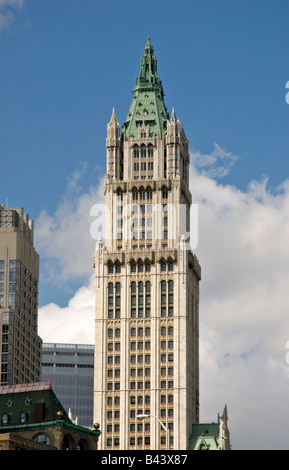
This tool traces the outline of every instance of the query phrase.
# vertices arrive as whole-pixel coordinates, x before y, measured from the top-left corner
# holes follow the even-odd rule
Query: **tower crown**
[[[161,136],[165,133],[166,127],[166,123],[169,117],[164,101],[164,93],[161,80],[157,73],[157,61],[154,55],[154,51],[149,37],[144,49],[144,54],[140,62],[140,74],[136,78],[133,92],[134,96],[125,122],[122,129],[124,137],[138,138],[139,130],[142,126],[148,128],[149,135],[152,136],[159,134]]]

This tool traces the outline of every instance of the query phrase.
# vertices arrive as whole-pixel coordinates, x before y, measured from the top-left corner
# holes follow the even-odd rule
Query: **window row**
[[[144,443],[146,447],[150,445],[150,437],[136,437],[138,438],[133,437],[131,438],[130,439],[130,446],[135,446],[135,445],[139,446],[143,446]],[[109,438],[107,438],[106,444],[108,448],[112,447],[113,445],[117,448],[120,444],[120,439],[117,437],[113,438],[115,439]]]
[[[135,264],[137,263],[132,263],[130,267],[131,272],[133,273],[140,272],[138,273],[147,272],[151,272],[151,264],[149,263],[144,263],[146,264],[141,263]],[[121,273],[121,265],[119,264],[114,265],[108,265],[108,273],[111,274],[117,273]],[[173,262],[169,262],[167,263],[161,263],[161,271],[164,272],[169,271],[173,271],[174,267],[174,266]],[[138,236],[137,238],[143,239],[142,233],[144,234],[145,232],[134,233],[133,238],[136,239],[137,234]],[[134,226],[137,226],[137,220],[134,224]],[[141,222],[145,220],[146,219],[141,219]],[[163,233],[164,237],[165,235],[164,231]],[[164,218],[164,222],[165,224],[165,220]],[[118,222],[122,222],[121,220]],[[0,276],[0,280],[1,282],[1,278]],[[140,225],[143,226],[143,224]]]
[[[137,287],[139,292],[143,292],[145,287],[145,291],[147,292],[150,292],[151,290],[151,283],[150,281],[146,281],[146,282],[141,281],[137,283],[133,281],[131,284],[131,292],[133,293],[137,291]]]
[[[151,342],[149,341],[144,341],[146,342],[140,341],[137,342],[133,341],[130,344],[130,348],[132,351],[145,349],[146,350],[150,350],[151,348]]]
[[[151,264],[149,263],[144,264],[140,263],[141,264],[131,264],[131,273],[135,273],[137,272],[141,273],[145,271],[146,272],[150,272],[151,270]]]
[[[139,336],[141,337],[145,335],[145,336],[149,336],[151,335],[151,331],[150,327],[146,327],[145,329],[142,327],[137,328],[133,327],[132,329],[131,327],[131,336]]]
[[[137,368],[131,368],[130,371],[130,376],[133,377],[137,377],[135,376],[141,377],[143,376],[150,377],[151,371],[152,370],[148,367],[144,369],[142,368],[135,369]]]
[[[132,196],[133,196],[133,200],[139,200],[137,199],[144,200],[152,200],[152,192],[151,190],[147,191],[141,190],[139,192],[137,191],[133,191]],[[153,169],[149,167],[148,169]],[[146,168],[142,168],[140,169],[144,169]],[[150,164],[153,165],[153,163]],[[149,163],[148,165],[150,165]]]
[[[138,146],[134,146],[134,148],[133,152],[134,158],[140,158],[138,157],[145,158],[147,157],[145,156],[152,157],[153,157],[154,153],[153,148],[152,146],[145,147],[145,145],[143,145],[139,148]]]
[[[117,273],[121,273],[121,265],[119,264],[114,265],[116,266],[112,265],[108,265],[108,273],[110,274]]]
[[[138,170],[145,171],[148,169],[150,171],[154,170],[153,169],[153,162],[147,162],[149,163],[143,162],[141,164],[137,163],[134,163],[134,171],[140,171]]]
[[[132,364],[137,364],[135,363],[141,364],[145,361],[146,364],[148,364],[152,361],[151,360],[150,354],[145,354],[145,356],[142,355],[144,354],[140,354],[137,356],[133,354],[132,354],[130,358],[131,365]]]
[[[116,328],[114,331],[112,328],[109,328],[108,331],[108,336],[109,338],[113,338],[115,336],[117,338],[119,338],[121,334],[121,332],[120,328]]]
[[[141,381],[135,382],[135,381],[130,383],[130,389],[133,390],[150,390],[151,388],[151,382],[149,381],[144,381],[146,382]]]
[[[150,404],[151,400],[149,395],[137,395],[139,396],[132,395],[130,398],[130,404],[133,405],[137,405],[135,404],[142,405],[143,403],[147,404]],[[114,397],[110,396],[107,399],[107,405],[109,406],[113,406],[113,404],[117,406],[120,405],[120,398],[118,395]],[[167,402],[162,400],[161,398],[161,402],[163,403]],[[169,399],[169,403],[173,403],[173,399],[171,402]],[[140,414],[144,411],[142,411],[138,414]],[[164,396],[165,398],[166,400],[166,396]]]
[[[138,282],[133,281],[131,284],[131,318],[142,318],[144,317],[149,318],[151,314],[151,285],[150,281],[143,282],[143,281]],[[164,279],[161,283],[161,317],[169,316],[173,316],[173,308],[174,298],[173,287],[174,285],[173,280],[166,281]],[[121,297],[120,292],[121,288],[121,284],[118,282],[114,285],[111,281],[108,285],[108,319],[116,318],[120,318],[120,313]]]
[[[28,413],[24,411],[21,411],[19,414],[19,424],[24,424],[27,422],[28,418]],[[10,413],[2,413],[2,418],[1,423],[3,426],[7,426],[9,424],[10,418]]]

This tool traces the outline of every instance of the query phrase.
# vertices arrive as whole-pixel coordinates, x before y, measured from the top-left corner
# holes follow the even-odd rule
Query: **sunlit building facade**
[[[95,361],[99,366],[95,368],[94,391],[94,421],[99,422],[102,433],[98,448],[110,450],[157,449],[187,449],[193,423],[197,423],[199,419],[199,287],[201,272],[198,260],[191,250],[189,241],[191,196],[189,188],[189,147],[187,138],[173,108],[169,116],[165,105],[162,83],[157,73],[157,63],[151,43],[148,38],[141,61],[140,73],[135,82],[133,97],[126,120],[121,130],[114,109],[107,130],[107,170],[104,188],[106,207],[105,236],[97,242],[94,259],[96,298],[95,331]]]
[[[39,256],[34,247],[34,232],[33,223],[22,208],[7,208],[0,204],[0,326],[1,330],[0,347],[0,367],[1,371],[0,380],[0,385],[35,382],[39,381],[41,376],[41,355],[42,341],[38,334],[38,293],[39,271]]]

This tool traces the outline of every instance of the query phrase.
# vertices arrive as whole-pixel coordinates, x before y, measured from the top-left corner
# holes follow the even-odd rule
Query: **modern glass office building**
[[[76,344],[43,343],[42,362],[42,381],[50,379],[53,390],[68,413],[71,411],[73,420],[77,420],[78,425],[91,427],[93,424],[93,388],[94,366],[94,345]]]

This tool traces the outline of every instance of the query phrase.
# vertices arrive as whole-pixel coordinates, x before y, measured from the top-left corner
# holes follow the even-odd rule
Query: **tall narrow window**
[[[161,284],[161,315],[162,317],[166,316],[167,304],[167,285],[166,281],[162,281]]]
[[[138,316],[139,318],[143,318],[144,299],[144,284],[142,281],[138,283]]]
[[[169,316],[173,316],[173,309],[174,299],[173,286],[173,282],[171,279],[168,283],[168,314]]]
[[[135,318],[136,316],[136,282],[132,282],[131,285],[131,318]]]

